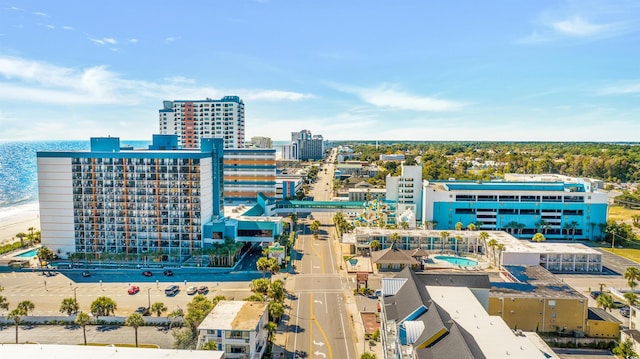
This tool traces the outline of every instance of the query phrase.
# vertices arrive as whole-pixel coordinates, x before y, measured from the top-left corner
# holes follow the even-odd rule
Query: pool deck
[[[436,253],[434,254],[430,254],[429,257],[424,265],[424,270],[443,269],[457,269],[467,271],[480,271],[486,269],[490,267],[489,263],[485,261],[483,257],[479,256],[461,256],[454,253]],[[458,257],[470,260],[477,262],[477,265],[471,266],[465,266],[454,264],[444,260],[435,259],[436,256]]]

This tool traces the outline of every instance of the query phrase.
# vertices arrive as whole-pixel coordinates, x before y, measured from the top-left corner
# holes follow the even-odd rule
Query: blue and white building
[[[268,242],[281,233],[281,223],[276,219],[258,228],[242,229],[245,221],[225,221],[223,204],[224,178],[223,140],[218,138],[202,138],[198,150],[180,150],[177,135],[154,135],[152,144],[146,150],[135,150],[130,147],[121,147],[119,138],[105,137],[91,138],[90,151],[49,151],[37,153],[40,212],[42,243],[64,258],[72,253],[101,254],[127,253],[131,254],[160,253],[163,261],[182,261],[190,257],[195,250],[204,248],[227,237],[238,238],[239,233],[248,240]]]
[[[504,230],[519,238],[532,238],[536,232],[543,233],[547,239],[576,239],[596,240],[603,236],[603,227],[607,219],[607,194],[599,191],[588,181],[578,178],[566,179],[561,182],[481,182],[459,181],[424,181],[422,187],[423,196],[422,221],[434,229],[447,230],[454,229],[457,222],[461,222],[464,226],[473,223],[483,230]]]

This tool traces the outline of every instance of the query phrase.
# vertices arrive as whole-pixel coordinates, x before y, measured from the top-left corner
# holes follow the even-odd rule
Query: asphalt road
[[[293,282],[293,295],[298,298],[291,302],[288,337],[286,341],[287,358],[293,358],[293,353],[297,353],[302,358],[343,359],[356,359],[357,355],[354,346],[353,322],[350,318],[345,304],[349,286],[347,278],[341,276],[337,269],[338,258],[334,252],[329,229],[332,224],[331,213],[313,213],[313,220],[304,219],[299,222],[304,225],[302,234],[296,242],[296,273],[288,279]],[[331,192],[330,169],[327,175],[321,170],[317,181],[313,188],[315,200],[323,200],[328,198]],[[310,232],[309,224],[314,220],[319,220],[323,225],[316,240]]]

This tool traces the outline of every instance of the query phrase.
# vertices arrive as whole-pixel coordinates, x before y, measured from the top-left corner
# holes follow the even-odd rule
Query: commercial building
[[[304,177],[301,175],[276,175],[276,188],[275,186],[276,193],[275,198],[279,200],[284,200],[293,199],[301,188],[304,183]]]
[[[480,182],[458,181],[425,181],[422,185],[423,193],[422,220],[426,223],[432,223],[435,229],[444,230],[453,229],[458,221],[465,226],[471,223],[476,224],[480,230],[506,230],[520,238],[532,238],[535,233],[543,233],[547,239],[576,239],[597,240],[603,236],[603,227],[607,219],[607,194],[600,192],[587,181],[575,178],[573,181],[557,182]]]
[[[322,159],[324,156],[324,140],[322,135],[312,135],[311,131],[307,130],[302,130],[299,132],[291,132],[291,139],[292,143],[296,144],[297,150],[297,159],[301,161],[316,160]]]
[[[447,273],[435,274],[417,274],[406,268],[392,278],[382,278],[381,312],[381,336],[383,347],[383,358],[388,359],[420,359],[443,358],[459,359],[486,358],[558,358],[534,332],[524,336],[516,335],[499,316],[490,316],[486,311],[489,293],[488,275]]]
[[[91,148],[87,151],[37,152],[39,195],[42,243],[64,258],[73,252],[90,254],[109,253],[123,253],[138,254],[152,252],[162,253],[165,260],[183,260],[214,237],[223,238],[222,234],[207,233],[203,230],[205,223],[220,221],[222,212],[222,164],[223,152],[221,139],[203,139],[200,150],[177,150],[177,137],[172,135],[154,135],[152,145],[146,150],[121,149],[119,138],[107,137],[91,138]]]
[[[262,193],[269,198],[274,198],[276,194],[276,153],[275,149],[244,148],[246,149],[224,149],[224,199],[231,202],[248,201],[255,202],[259,193]]]
[[[268,331],[264,328],[268,321],[268,303],[264,302],[242,301],[230,301],[224,300],[219,302],[198,327],[198,339],[197,348],[201,348],[206,343],[212,341],[225,352],[225,359],[258,359],[262,357],[267,346]]]
[[[155,359],[159,358],[168,359],[226,359],[223,351],[202,351],[167,349],[158,349],[106,346],[86,345],[67,345],[35,344],[31,343],[29,344],[4,344],[0,345],[0,357],[5,358],[36,358],[40,357],[55,358],[81,358],[104,359]]]
[[[495,239],[496,243],[504,246],[504,250],[499,251],[487,249],[486,253],[490,262],[502,265],[540,265],[550,271],[556,273],[595,273],[602,272],[603,267],[602,254],[598,251],[592,248],[579,243],[566,243],[534,242],[527,240],[520,240],[505,232],[493,231],[489,233],[490,239],[487,240]]]
[[[571,332],[575,331],[586,332],[587,328],[588,302],[586,297],[561,281],[539,265],[527,266],[515,266],[507,265],[502,267],[500,274],[504,282],[492,282],[489,300],[488,314],[500,316],[510,328],[515,328],[525,331],[557,332],[562,331]]]
[[[159,110],[159,126],[160,134],[173,134],[178,135],[178,145],[182,148],[191,149],[200,147],[202,139],[209,138],[222,138],[224,148],[243,148],[245,140],[245,113],[243,101],[237,96],[226,96],[219,100],[215,100],[208,98],[204,100],[185,100],[163,101],[163,108]]]

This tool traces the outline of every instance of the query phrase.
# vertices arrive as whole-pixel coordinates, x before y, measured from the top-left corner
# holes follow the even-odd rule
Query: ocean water
[[[38,191],[37,184],[37,164],[36,151],[55,151],[88,150],[91,142],[87,141],[34,141],[12,142],[0,142],[0,219],[3,213],[10,209],[14,210],[19,207],[24,209],[37,210]],[[130,145],[136,148],[147,148],[149,141],[131,140],[121,140],[121,145]],[[277,158],[281,150],[280,146],[290,141],[273,141]]]
[[[55,151],[88,150],[90,145],[89,141],[25,141],[23,142],[0,142],[0,209],[5,211],[11,207],[31,205],[37,202],[38,198],[37,177],[37,164],[36,151]],[[148,141],[129,141],[121,140],[121,145],[127,144],[131,145],[135,148],[146,148],[150,142]]]

